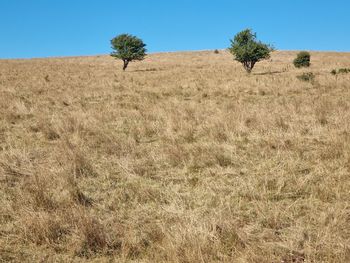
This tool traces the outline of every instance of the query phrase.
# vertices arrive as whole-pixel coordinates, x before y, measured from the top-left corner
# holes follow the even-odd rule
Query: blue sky
[[[0,0],[0,22],[1,26],[0,41],[0,58],[19,58],[92,55],[110,53],[110,39],[121,33],[130,33],[138,36],[144,40],[150,52],[190,50],[219,49],[226,48],[229,44],[229,40],[238,32],[246,28],[252,28],[261,40],[272,44],[279,50],[319,50],[350,51],[350,0],[252,0],[248,1],[240,0],[99,0]]]

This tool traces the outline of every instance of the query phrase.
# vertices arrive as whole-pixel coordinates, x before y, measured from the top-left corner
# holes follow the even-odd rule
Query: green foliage
[[[338,70],[338,73],[341,74],[345,74],[350,73],[350,68],[342,68]]]
[[[270,58],[270,53],[274,50],[272,46],[265,44],[261,42],[256,39],[256,33],[252,33],[251,29],[247,29],[237,34],[231,42],[231,47],[229,47],[229,51],[234,55],[236,61],[240,62],[248,73],[252,73],[251,72],[256,63],[262,60]]]
[[[335,69],[334,68],[331,72],[332,75],[343,74],[345,74],[350,73],[350,68],[341,68],[337,70]]]
[[[307,67],[311,66],[310,65],[311,56],[309,52],[303,51],[301,52],[299,52],[297,56],[294,60],[293,63],[296,68]]]
[[[119,59],[123,60],[124,64],[123,69],[124,71],[127,67],[129,62],[136,60],[140,60],[139,61],[144,59],[146,55],[146,44],[143,43],[143,41],[135,36],[128,34],[121,34],[111,40],[112,49],[116,50],[112,52],[111,55],[112,56]]]
[[[310,72],[308,72],[297,76],[298,79],[302,81],[309,82],[313,82],[315,78],[315,77],[314,73]]]

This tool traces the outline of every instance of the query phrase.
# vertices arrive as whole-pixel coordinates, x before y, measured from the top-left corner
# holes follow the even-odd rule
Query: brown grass
[[[258,64],[250,76],[225,52],[200,52],[152,54],[144,62],[131,64],[127,72],[123,73],[119,62],[107,56],[0,61],[0,262],[262,262],[288,263],[295,262],[350,262],[350,74],[343,74],[336,79],[330,72],[333,68],[350,68],[350,53],[312,53],[312,66],[306,71],[315,73],[315,81],[303,82],[296,78],[306,70],[291,67],[296,52],[275,52],[271,60]]]

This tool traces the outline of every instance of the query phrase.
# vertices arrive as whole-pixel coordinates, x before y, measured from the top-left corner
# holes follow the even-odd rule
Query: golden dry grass
[[[295,78],[304,71],[293,68],[292,62],[297,52],[274,52],[271,61],[259,63],[250,76],[224,50],[217,54],[209,52],[198,52],[153,54],[141,63],[132,63],[124,74],[120,63],[109,56],[0,61],[0,262],[266,262],[350,262],[350,74],[336,77],[329,74],[333,68],[350,67],[350,53],[312,53],[312,65],[309,70],[317,76],[311,84]]]

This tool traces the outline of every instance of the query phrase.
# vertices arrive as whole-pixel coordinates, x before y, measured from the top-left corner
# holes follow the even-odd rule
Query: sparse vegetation
[[[238,63],[233,63],[229,52],[221,50],[218,56],[211,50],[204,52],[149,54],[149,60],[134,65],[135,72],[124,72],[110,56],[57,58],[35,60],[0,60],[0,262],[226,262],[293,263],[310,262],[349,263],[350,137],[350,74],[345,74],[336,81],[329,73],[333,68],[347,68],[350,61],[350,53],[314,53],[313,69],[321,88],[312,90],[308,82],[300,82],[295,76],[301,72],[293,67],[281,72],[295,57],[295,52],[272,52],[273,64],[263,60],[258,66],[260,72],[280,72],[253,76],[245,74]]]
[[[303,51],[298,53],[296,58],[294,59],[293,63],[296,68],[309,67],[310,67],[310,63],[311,57],[310,53],[305,51]]]
[[[144,59],[146,55],[146,44],[144,44],[142,40],[134,36],[127,34],[121,34],[111,40],[112,47],[115,51],[111,53],[111,56],[122,60],[123,62],[123,70],[125,71],[129,63],[136,60],[140,61]]]
[[[345,74],[350,73],[350,68],[342,68],[338,70],[338,73],[341,74]]]
[[[217,49],[215,49],[214,52],[214,54],[219,54],[219,50]]]
[[[334,68],[331,72],[332,75],[343,74],[345,74],[350,73],[350,68],[341,68],[337,70],[335,69]]]
[[[297,76],[298,79],[302,81],[309,82],[310,82],[314,81],[315,77],[314,73],[310,72],[305,72],[307,73],[302,73],[302,74]]]
[[[273,50],[272,47],[257,40],[256,37],[256,33],[254,33],[249,29],[247,29],[237,34],[231,42],[231,46],[229,50],[234,56],[236,61],[240,62],[248,73],[252,73],[251,72],[257,62],[270,58],[270,54]]]

